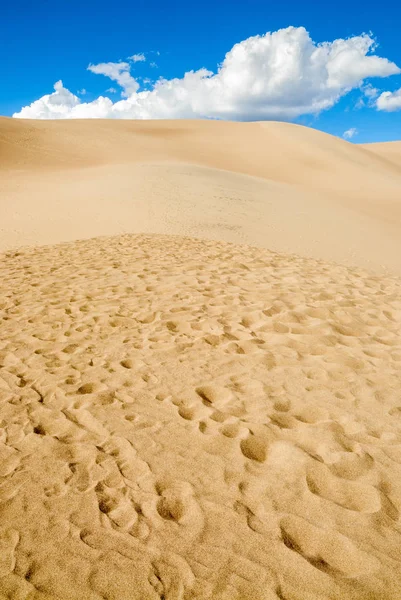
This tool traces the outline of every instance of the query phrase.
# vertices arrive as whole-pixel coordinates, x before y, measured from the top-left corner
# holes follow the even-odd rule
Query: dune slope
[[[217,600],[388,600],[401,597],[400,536],[401,484],[401,368],[401,286],[399,278],[383,277],[321,261],[277,254],[263,249],[167,236],[130,235],[8,252],[0,257],[0,279],[6,283],[1,301],[0,356],[0,388],[2,437],[0,444],[0,597],[9,598],[112,600],[204,599]]]
[[[233,123],[210,121],[25,121],[2,118],[0,122],[0,156],[1,248],[59,242],[100,235],[136,232],[187,235],[248,244],[366,267],[378,271],[401,272],[401,164],[381,153],[357,146],[308,128],[282,123]]]
[[[369,151],[393,163],[398,167],[401,165],[401,142],[388,142],[384,143],[372,143],[359,146]]]

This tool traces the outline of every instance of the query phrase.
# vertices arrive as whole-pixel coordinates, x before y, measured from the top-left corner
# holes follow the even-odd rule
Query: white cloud
[[[106,92],[115,94],[116,92],[117,94],[117,89],[113,87],[111,87],[107,89]]]
[[[354,136],[358,134],[358,130],[354,127],[347,130],[343,133],[343,138],[346,139],[350,139],[354,137]]]
[[[32,103],[29,107],[25,107],[19,114],[22,118],[34,118],[38,119],[61,118],[69,118],[71,112],[81,104],[81,100],[64,87],[61,80],[55,83],[54,88],[55,91],[51,94],[43,96],[42,98]]]
[[[135,54],[129,57],[128,59],[134,62],[145,62],[146,60],[144,53],[137,53],[139,54]]]
[[[380,92],[377,88],[373,87],[370,83],[367,84],[360,87],[362,95],[356,103],[355,108],[359,109],[365,107],[374,107],[376,103],[375,101]]]
[[[386,91],[381,94],[378,98],[376,102],[377,109],[379,110],[391,112],[394,111],[401,110],[401,88],[393,92]]]
[[[362,90],[363,92],[366,97],[370,99],[374,99],[375,98],[379,95],[380,91],[376,88],[371,85],[372,84],[368,84],[364,86],[363,85]]]
[[[54,86],[55,91],[51,94],[44,96],[21,111],[18,116],[22,118],[47,119],[88,118],[101,118],[110,111],[112,110],[113,104],[111,100],[104,97],[100,97],[94,101],[89,103],[84,103],[67,89],[63,87],[61,79]]]
[[[45,96],[13,116],[32,118],[77,118],[84,117],[123,118],[213,118],[239,120],[256,120],[273,119],[290,120],[305,114],[316,114],[331,107],[350,90],[361,86],[367,77],[385,77],[401,72],[398,67],[387,59],[372,54],[376,48],[375,40],[368,34],[316,44],[303,27],[289,27],[275,32],[251,37],[235,45],[227,54],[215,74],[205,69],[187,72],[183,77],[168,80],[160,78],[150,90],[139,91],[139,83],[130,75],[128,63],[104,63],[88,67],[92,72],[106,75],[122,87],[124,99],[113,103],[109,98],[100,97],[92,103],[83,103],[62,86],[50,95]]]
[[[128,97],[132,94],[136,93],[139,88],[139,84],[130,74],[130,65],[125,62],[113,63],[112,61],[107,63],[102,63],[95,65],[89,65],[88,70],[96,74],[101,74],[116,82],[119,86],[123,88],[122,97]]]
[[[79,90],[78,90],[77,94],[82,95],[86,95],[87,91],[84,87],[83,89]]]

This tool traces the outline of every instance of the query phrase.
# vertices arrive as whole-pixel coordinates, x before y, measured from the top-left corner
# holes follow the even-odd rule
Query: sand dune
[[[278,123],[57,121],[41,122],[0,119],[0,464],[0,600],[393,600],[401,598],[401,163],[398,144],[359,147],[307,128]]]
[[[401,486],[400,369],[401,281],[397,278],[374,276],[364,271],[248,247],[177,237],[130,235],[6,253],[2,258],[0,276],[3,283],[0,370],[0,390],[2,427],[0,489],[1,524],[0,592],[4,598],[112,600],[183,599],[240,600],[394,599],[401,597],[400,534]]]
[[[387,142],[385,143],[375,143],[367,144],[360,146],[373,153],[393,163],[399,167],[401,164],[401,142]]]
[[[247,244],[384,271],[401,273],[401,163],[381,152],[359,147],[314,130],[285,123],[231,123],[212,121],[28,121],[0,119],[0,141],[1,249],[20,245],[54,243],[99,235],[139,232],[187,235]]]

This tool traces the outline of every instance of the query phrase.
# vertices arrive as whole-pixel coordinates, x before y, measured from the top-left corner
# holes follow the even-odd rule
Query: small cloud
[[[139,88],[139,84],[130,74],[130,65],[125,62],[113,63],[112,61],[107,63],[100,63],[96,65],[91,64],[86,68],[94,74],[100,74],[105,76],[116,82],[123,90],[122,95],[124,98],[128,98],[132,94],[137,92]]]
[[[130,60],[136,63],[137,62],[145,62],[146,60],[144,53],[137,53],[139,54],[135,54],[127,58]]]
[[[154,84],[154,80],[153,80],[149,78],[144,78],[142,81],[143,86],[144,90],[150,90]]]
[[[371,107],[375,105],[376,98],[377,98],[380,92],[377,88],[373,87],[370,83],[360,87],[360,89],[363,95],[359,98],[355,105],[355,108],[358,109],[365,107]]]
[[[380,91],[376,88],[375,88],[370,84],[365,85],[367,86],[362,87],[362,90],[366,97],[372,99],[370,98],[375,98],[379,95]]]
[[[154,62],[152,62],[148,65],[153,68],[158,68],[158,65]]]
[[[87,92],[86,89],[82,88],[84,89],[82,89],[78,91],[77,92],[78,95],[86,95]]]
[[[106,92],[114,94],[118,92],[117,91],[116,88],[112,87],[111,87],[107,89]]]
[[[381,93],[376,102],[376,106],[378,110],[390,112],[401,110],[401,88],[393,92],[387,91]]]
[[[344,132],[342,137],[345,139],[349,139],[348,140],[352,138],[356,135],[358,134],[358,130],[355,128],[350,128]]]

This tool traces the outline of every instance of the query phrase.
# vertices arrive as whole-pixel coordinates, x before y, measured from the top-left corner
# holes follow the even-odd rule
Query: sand
[[[0,598],[16,600],[391,600],[401,598],[401,285],[398,246],[401,176],[396,147],[359,148],[317,132],[285,124],[50,122],[1,121],[0,166],[4,238],[0,269]],[[271,145],[259,159],[263,138]]]
[[[387,142],[385,143],[373,143],[367,144],[360,146],[366,149],[370,152],[372,152],[385,159],[399,166],[401,163],[401,142]]]
[[[401,142],[388,145],[369,145],[368,149],[311,129],[286,123],[231,123],[215,121],[123,121],[94,120],[62,121],[29,121],[0,118],[0,250],[26,245],[49,244],[97,236],[131,233],[154,233],[180,235],[244,244],[362,267],[380,273],[401,273]]]

